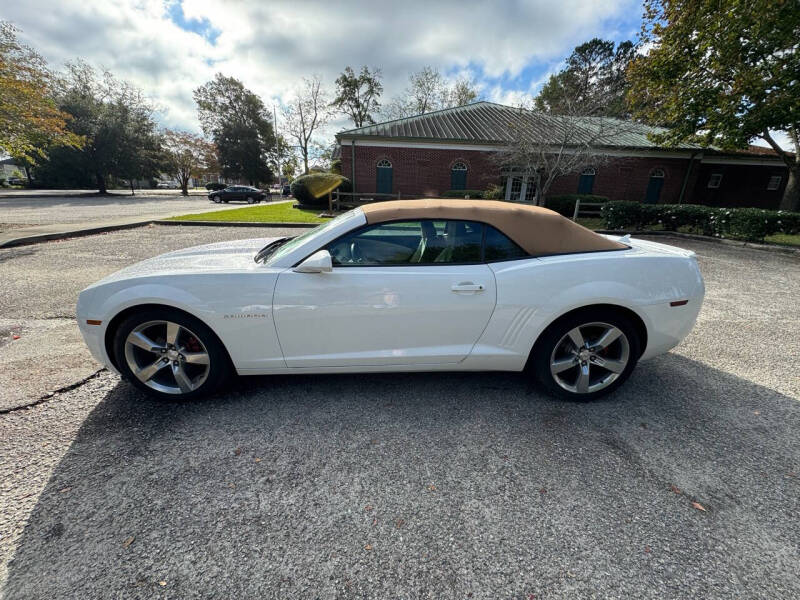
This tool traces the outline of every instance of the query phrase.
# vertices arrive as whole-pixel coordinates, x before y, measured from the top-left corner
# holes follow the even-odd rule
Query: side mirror
[[[332,272],[332,259],[330,253],[326,250],[320,250],[307,258],[301,263],[294,268],[294,272],[303,273],[313,273]]]

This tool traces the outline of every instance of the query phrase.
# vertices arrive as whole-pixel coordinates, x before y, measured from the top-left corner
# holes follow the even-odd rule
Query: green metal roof
[[[556,117],[528,110],[482,101],[474,103],[343,131],[337,134],[337,139],[348,138],[387,138],[420,141],[504,145],[511,141],[517,130],[530,132],[530,137],[560,145],[562,140],[569,139],[568,146],[590,141],[595,145],[607,147],[634,148],[661,148],[648,138],[648,134],[662,133],[667,130],[631,121],[602,117]],[[700,149],[696,145],[686,144],[672,149],[689,150]]]

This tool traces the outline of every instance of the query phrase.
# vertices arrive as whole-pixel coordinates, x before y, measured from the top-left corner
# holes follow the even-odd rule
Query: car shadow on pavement
[[[673,353],[641,364],[630,381],[609,399],[589,404],[555,402],[529,386],[524,376],[494,373],[265,377],[240,381],[227,393],[192,403],[160,403],[147,399],[126,383],[117,384],[90,414],[42,492],[9,568],[6,598],[213,597],[237,598],[374,597],[609,597],[797,597],[800,515],[800,401]]]

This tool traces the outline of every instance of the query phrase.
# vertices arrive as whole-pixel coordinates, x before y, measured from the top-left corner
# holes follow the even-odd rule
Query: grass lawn
[[[766,242],[800,247],[800,234],[796,234],[792,235],[788,234],[774,234],[776,235],[767,236],[765,239]]]
[[[329,220],[316,216],[326,209],[323,207],[315,209],[299,209],[293,208],[293,201],[281,203],[251,206],[235,209],[179,216],[168,219],[178,221],[205,221],[228,222],[281,222],[304,223],[321,223]]]

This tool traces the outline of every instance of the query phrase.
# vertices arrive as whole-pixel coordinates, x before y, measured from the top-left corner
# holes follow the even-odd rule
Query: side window
[[[346,235],[327,245],[335,266],[364,266],[468,263],[481,261],[481,243],[483,232],[483,224],[466,221],[426,220],[412,220],[377,224]]]
[[[487,262],[507,260],[528,257],[529,255],[513,241],[494,227],[486,225],[486,229],[484,247],[484,257]]]

